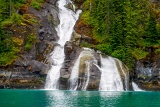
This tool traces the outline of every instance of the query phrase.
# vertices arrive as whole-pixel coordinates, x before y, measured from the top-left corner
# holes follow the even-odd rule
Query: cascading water
[[[84,48],[84,49],[80,54],[78,58],[75,63],[71,72],[71,75],[69,81],[70,86],[69,87],[70,90],[76,90],[78,86],[78,80],[79,74],[80,62],[81,58],[85,56],[89,57],[93,57],[93,50],[86,48]],[[87,68],[88,73],[89,73],[89,71],[90,62],[87,62],[86,60]],[[88,83],[89,82],[89,74],[88,75],[87,73],[87,78],[88,80],[85,82]],[[81,89],[85,90],[87,86],[88,85],[83,85],[85,86]]]
[[[127,92],[129,85],[128,87],[129,77],[128,69],[125,65],[126,68],[123,68],[123,65],[121,61],[117,59],[115,59],[118,63],[118,64],[120,67],[120,72],[121,70],[124,76],[125,80],[124,83],[125,81],[125,89]],[[127,73],[124,71],[127,70]]]
[[[58,1],[59,13],[59,17],[60,23],[56,29],[57,32],[60,39],[59,40],[57,43],[58,43],[58,46],[55,47],[51,57],[53,62],[52,65],[52,66],[48,73],[46,80],[45,89],[58,89],[58,82],[60,75],[60,70],[63,64],[65,57],[64,50],[64,46],[67,40],[68,41],[69,41],[71,37],[72,31],[73,33],[73,28],[78,18],[80,13],[82,12],[79,10],[75,13],[71,10],[68,9],[64,6],[67,5],[69,3],[73,3],[69,0],[60,0]]]
[[[100,83],[99,90],[116,91],[123,91],[124,89],[123,90],[123,85],[118,69],[115,63],[115,59],[109,56],[108,56],[105,58],[101,56],[100,55],[101,59],[101,74],[102,72],[101,77]]]
[[[136,83],[132,82],[132,87],[134,91],[142,91],[144,90],[140,89]]]
[[[99,67],[96,62],[96,65],[94,62],[95,59],[93,50],[86,48],[84,48],[82,52],[81,52],[72,69],[72,71],[69,80],[69,89],[72,90],[77,90],[77,89],[80,85],[81,89],[80,87],[81,90],[86,90],[88,85],[90,81],[90,68],[92,64],[96,66],[101,72],[101,78],[99,88],[99,90],[118,91],[120,91],[124,90],[123,88],[123,84],[119,73],[118,68],[116,65],[115,59],[109,56],[105,58],[101,57],[101,65],[103,66]],[[51,55],[52,61],[52,66],[48,73],[46,80],[45,89],[58,89],[59,87],[59,83],[58,83],[60,75],[60,69],[62,68],[64,61],[65,57],[64,50],[64,46],[67,40],[68,41],[69,41],[73,32],[73,28],[78,18],[81,11],[80,10],[76,12],[76,13],[71,10],[66,8],[65,6],[69,3],[70,3],[74,6],[70,0],[60,0],[58,1],[59,13],[59,17],[60,23],[56,29],[57,32],[60,39],[59,40],[57,43],[59,45],[55,46],[54,50]],[[84,62],[86,67],[84,71],[80,71],[84,73],[83,82],[79,84],[80,63],[82,57],[87,57],[90,59],[86,59]],[[127,77],[125,73],[123,71],[123,74],[125,75],[125,79]],[[127,84],[127,83],[128,82],[124,83]]]

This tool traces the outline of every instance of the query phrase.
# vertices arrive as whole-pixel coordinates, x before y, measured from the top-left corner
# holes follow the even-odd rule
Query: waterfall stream
[[[143,91],[143,90],[139,88],[137,84],[134,82],[132,82],[132,87],[134,91]]]
[[[71,75],[69,81],[70,85],[69,89],[72,90],[76,90],[78,86],[78,80],[79,74],[80,62],[82,57],[87,57],[85,56],[89,57],[93,57],[93,50],[86,48],[84,48],[82,52],[80,54],[78,58],[75,63],[71,72]],[[90,62],[86,61],[85,62],[87,66],[87,79],[86,84],[87,84],[88,81],[89,83],[89,70]],[[85,86],[81,88],[84,90],[85,90],[87,86],[85,85],[83,85]]]
[[[60,75],[60,70],[63,64],[65,58],[64,51],[64,46],[67,40],[68,41],[69,41],[71,37],[72,31],[73,33],[73,28],[78,18],[80,13],[82,12],[79,10],[75,13],[71,10],[66,8],[65,5],[69,4],[67,3],[73,3],[69,0],[59,0],[58,3],[59,13],[59,17],[60,23],[56,29],[57,32],[60,39],[59,40],[57,43],[58,43],[58,46],[55,47],[51,57],[52,59],[52,66],[48,73],[47,78],[46,76],[46,80],[45,89],[58,89],[58,82]]]
[[[124,89],[123,90],[123,85],[118,69],[115,63],[115,59],[109,56],[105,57],[105,58],[101,56],[101,73],[102,71],[100,83],[99,90],[115,91],[123,91]]]

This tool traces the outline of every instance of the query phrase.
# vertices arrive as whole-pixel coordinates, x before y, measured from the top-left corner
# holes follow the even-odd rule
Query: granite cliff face
[[[140,88],[151,91],[159,91],[160,89],[160,56],[156,54],[153,55],[152,53],[152,56],[149,56],[143,60],[136,61],[135,63],[135,67],[134,74],[132,74],[133,81],[134,81],[138,84]]]
[[[32,24],[24,23],[27,25],[23,26],[17,26],[9,27],[9,31],[12,32],[13,36],[17,37],[23,40],[24,42],[21,48],[21,50],[16,61],[12,64],[10,66],[6,66],[0,67],[0,88],[20,88],[24,89],[43,88],[44,86],[45,78],[47,73],[50,68],[50,62],[49,60],[50,54],[53,50],[56,44],[55,42],[59,39],[57,35],[55,28],[59,23],[58,14],[58,10],[56,4],[56,0],[48,0],[44,3],[39,11],[31,7],[28,7],[28,9],[25,14],[27,14],[33,17],[37,20],[37,23],[30,25]],[[34,35],[36,39],[34,42],[32,47],[28,50],[25,49],[25,45],[27,40],[27,36],[30,34],[34,34]]]

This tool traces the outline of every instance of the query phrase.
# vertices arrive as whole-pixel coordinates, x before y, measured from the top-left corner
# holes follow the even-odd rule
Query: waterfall
[[[123,88],[123,84],[120,76],[119,71],[116,65],[115,60],[115,59],[109,56],[105,57],[105,58],[101,56],[100,55],[101,59],[101,74],[102,72],[101,77],[100,83],[99,90],[116,91],[121,91],[125,90]]]
[[[76,90],[78,86],[78,80],[80,69],[79,71],[80,67],[80,62],[83,57],[93,57],[93,50],[86,48],[84,48],[82,52],[80,54],[74,65],[72,69],[70,78],[69,79],[69,89],[72,90]],[[90,67],[89,69],[90,63],[91,62],[86,61],[85,62],[87,66],[86,69],[87,67],[87,72],[88,72],[87,76],[87,80],[86,83],[82,89],[85,90],[87,86],[86,84],[88,84],[89,80],[89,71]],[[86,59],[87,61],[87,58]]]
[[[70,77],[68,81],[69,85],[68,89],[73,90],[77,90],[77,88],[81,89],[82,90],[86,90],[88,85],[91,80],[90,79],[91,75],[90,74],[91,65],[93,65],[97,67],[101,72],[101,77],[100,81],[99,90],[117,91],[121,91],[124,90],[122,81],[119,72],[119,70],[116,64],[116,59],[108,56],[109,57],[101,57],[101,67],[95,63],[93,62],[97,59],[94,56],[94,51],[90,49],[86,48],[84,48],[75,62],[73,67],[71,73]],[[57,42],[58,46],[55,46],[54,50],[51,54],[52,65],[50,71],[49,69],[48,74],[46,78],[45,89],[55,89],[53,90],[59,89],[59,85],[60,71],[63,65],[65,57],[64,50],[64,46],[67,41],[69,41],[73,32],[73,28],[81,12],[79,9],[76,13],[71,10],[66,8],[65,6],[70,2],[73,6],[75,12],[75,7],[71,1],[69,0],[59,0],[58,3],[60,24],[57,26],[56,30],[59,37],[59,39]],[[125,81],[126,87],[125,85],[125,90],[127,90],[127,79],[126,79],[128,75],[123,71],[122,64],[119,60],[118,63],[125,78],[126,83]],[[85,64],[85,69],[81,64],[82,62],[84,66]],[[83,79],[80,82],[79,79]]]
[[[71,10],[66,8],[65,5],[67,5],[69,2],[72,3],[70,0],[59,0],[58,3],[59,13],[59,17],[60,23],[56,29],[57,33],[59,37],[60,38],[58,42],[57,41],[58,45],[56,47],[55,45],[54,51],[51,53],[52,65],[51,69],[50,69],[46,78],[45,90],[46,89],[58,89],[58,83],[60,75],[60,70],[63,64],[65,57],[64,50],[64,46],[67,40],[68,41],[69,41],[71,37],[72,31],[73,33],[73,28],[78,18],[80,13],[82,12],[79,10],[75,13]]]
[[[132,82],[132,87],[134,91],[142,91],[144,90],[140,89],[136,83]]]
[[[128,68],[125,66],[126,68],[123,68],[123,65],[122,62],[119,60],[118,59],[114,59],[118,61],[118,64],[120,66],[120,69],[122,72],[125,78],[123,79],[126,80],[124,81],[125,82],[125,89],[126,91],[128,90],[128,87],[130,87],[128,86],[128,81],[129,81],[129,73],[128,73]],[[125,70],[127,70],[127,73],[125,73]],[[127,69],[126,69],[127,68]]]

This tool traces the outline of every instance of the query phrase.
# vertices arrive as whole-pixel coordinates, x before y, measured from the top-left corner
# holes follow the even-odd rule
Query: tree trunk
[[[92,0],[90,0],[90,12],[91,14],[92,6]]]

